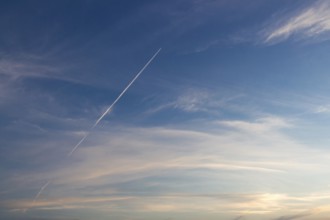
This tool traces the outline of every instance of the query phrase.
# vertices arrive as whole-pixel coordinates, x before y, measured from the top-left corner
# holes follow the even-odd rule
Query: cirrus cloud
[[[298,36],[303,39],[310,38],[314,38],[319,37],[324,34],[328,34],[330,30],[330,3],[327,1],[318,1],[308,7],[301,10],[290,15],[285,19],[281,21],[277,21],[275,25],[271,25],[271,28],[267,28],[264,35],[264,43],[274,43],[283,41],[293,36]]]

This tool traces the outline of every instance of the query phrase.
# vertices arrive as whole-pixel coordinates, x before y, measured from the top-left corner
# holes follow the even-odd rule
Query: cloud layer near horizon
[[[247,216],[258,214],[278,214],[284,210],[293,212],[314,210],[316,202],[321,213],[328,212],[326,204],[329,200],[327,186],[313,181],[301,184],[299,178],[317,173],[326,173],[327,156],[321,152],[300,144],[285,134],[283,130],[294,126],[284,119],[276,117],[267,117],[251,121],[209,121],[199,125],[196,130],[158,127],[142,128],[137,127],[114,129],[110,124],[92,134],[87,144],[76,152],[72,159],[52,170],[35,172],[21,173],[16,177],[9,174],[6,178],[9,184],[18,186],[20,192],[35,190],[44,182],[51,178],[52,182],[35,204],[28,197],[16,200],[10,199],[2,201],[1,205],[12,210],[66,210],[98,209],[103,213],[118,212],[124,207],[132,212],[186,212],[235,213]],[[303,193],[306,187],[315,187],[315,183],[320,188],[312,194]],[[49,154],[48,149],[44,149],[39,156],[41,160]],[[206,131],[204,125],[214,123],[213,129]],[[293,185],[297,192],[289,192]],[[190,203],[192,197],[197,201]],[[292,175],[297,176],[293,180]]]

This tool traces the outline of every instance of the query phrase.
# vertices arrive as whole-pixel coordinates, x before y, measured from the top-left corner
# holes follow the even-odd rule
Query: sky
[[[9,220],[251,220],[326,220],[330,214],[330,140],[328,127],[330,118],[330,54],[330,1],[242,0],[65,0],[53,1],[31,0],[1,0],[0,8],[0,219]],[[95,127],[90,129],[122,92],[147,62],[151,61],[128,89]],[[86,139],[70,154],[84,136]],[[160,48],[160,52],[151,60]]]

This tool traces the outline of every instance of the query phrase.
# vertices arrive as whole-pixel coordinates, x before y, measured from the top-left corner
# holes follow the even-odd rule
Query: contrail
[[[130,87],[135,81],[143,72],[148,66],[152,61],[158,54],[161,50],[161,48],[160,48],[143,67],[136,75],[131,81],[119,95],[115,100],[106,110],[97,120],[94,124],[84,136],[75,146],[68,155],[69,156],[71,156],[76,149],[81,145],[88,136],[90,133],[99,123],[113,107],[120,99]]]
[[[116,99],[108,108],[100,117],[95,123],[92,128],[94,128],[112,108],[119,100],[129,88],[134,82],[142,73],[148,66],[152,61],[158,54],[161,50],[161,47],[152,57],[144,66],[137,74],[133,79],[120,94]]]
[[[88,131],[83,137],[75,146],[68,155],[69,156],[73,155],[72,154],[80,145],[87,137],[89,135],[90,131]]]
[[[113,107],[120,99],[129,88],[134,82],[142,73],[148,66],[158,54],[161,50],[161,48],[160,48],[143,67],[136,75],[132,80],[119,95],[115,100],[106,110],[97,120],[94,124],[83,137],[75,146],[72,150],[67,156],[69,156],[70,157],[77,148],[81,145],[91,132]],[[49,181],[45,184],[44,184],[34,198],[32,207],[37,200],[41,194],[45,189],[51,182],[52,181]],[[29,209],[25,209],[24,212],[25,212]]]
[[[44,190],[50,183],[50,181],[47,182],[47,183],[43,185],[35,197],[33,201],[33,205],[34,204]]]
[[[34,205],[37,200],[41,194],[50,183],[52,181],[48,181],[47,183],[43,185],[39,191],[34,198],[33,203],[32,201],[32,206],[30,207],[34,207]],[[23,210],[24,213],[29,209],[27,208]]]

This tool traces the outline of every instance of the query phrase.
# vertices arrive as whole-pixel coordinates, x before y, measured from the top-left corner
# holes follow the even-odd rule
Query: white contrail
[[[134,82],[142,73],[148,66],[152,61],[158,54],[161,50],[161,47],[151,58],[143,67],[132,80],[120,94],[115,100],[106,110],[97,120],[95,123],[88,131],[83,137],[75,146],[72,150],[67,156],[71,156],[76,149],[81,145],[88,136],[90,133],[98,124],[113,107],[119,100]],[[36,195],[33,201],[32,208],[41,194],[46,188],[50,183],[52,181],[49,181],[45,184],[44,184]],[[25,212],[29,209],[25,209],[24,212]]]
[[[33,205],[34,204],[44,190],[50,183],[50,181],[47,182],[47,183],[43,185],[35,197],[33,201]]]
[[[108,108],[100,117],[95,123],[92,128],[94,128],[112,108],[119,100],[129,88],[140,75],[147,67],[158,54],[161,50],[161,47],[153,56],[144,66],[137,74],[133,79],[120,94],[116,99]]]
[[[75,146],[68,155],[69,156],[73,155],[72,154],[80,145],[87,137],[89,135],[90,131],[88,131],[83,137]]]
[[[33,203],[32,201],[32,206],[31,207],[33,208],[35,203],[41,194],[50,183],[52,181],[48,181],[47,183],[43,185],[39,191],[34,198]],[[24,213],[29,209],[27,208],[23,210]]]
[[[126,87],[119,95],[115,100],[106,110],[97,120],[94,124],[84,136],[76,145],[71,151],[68,155],[69,156],[71,156],[76,149],[80,146],[90,133],[90,131],[94,129],[98,124],[106,115],[120,99],[129,88],[134,82],[142,73],[148,66],[152,61],[158,54],[161,50],[161,47],[151,58],[136,75],[132,80]]]

